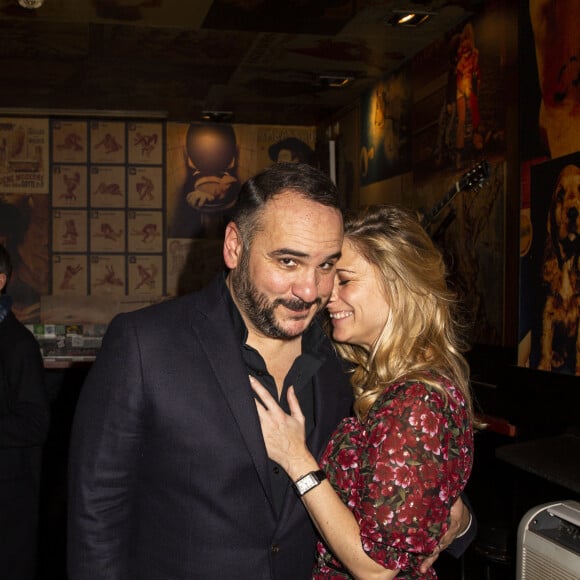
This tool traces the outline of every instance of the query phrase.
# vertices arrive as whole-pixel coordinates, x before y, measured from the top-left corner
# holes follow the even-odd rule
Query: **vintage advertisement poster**
[[[129,123],[127,128],[128,138],[128,163],[134,165],[138,164],[153,165],[161,165],[163,160],[163,125],[160,123],[147,123]]]
[[[125,178],[125,168],[122,166],[91,166],[90,175],[90,199],[91,207],[96,208],[124,208],[126,203]]]
[[[163,259],[161,255],[130,255],[128,259],[128,293],[132,296],[140,296],[157,297],[162,295],[163,291]]]
[[[48,119],[21,118],[0,118],[0,192],[11,193],[42,193],[47,194],[49,189],[49,124]]]
[[[131,208],[150,208],[161,209],[163,205],[163,171],[161,167],[139,166],[130,166],[128,169],[128,206]]]
[[[105,252],[110,252],[123,253],[126,249],[126,236],[125,211],[103,210],[93,210],[90,214],[90,252],[94,253]]]
[[[87,252],[87,210],[53,210],[52,215],[52,250],[57,253],[62,252]]]
[[[80,165],[53,165],[52,172],[52,203],[53,207],[69,207],[86,208],[88,199],[87,192],[87,170],[86,166]]]
[[[132,210],[128,212],[128,252],[161,253],[163,250],[163,214],[159,211],[136,211]]]
[[[52,123],[52,163],[86,163],[88,158],[88,135],[87,122],[83,120],[54,120]]]
[[[125,269],[126,255],[100,255],[96,254],[90,256],[90,295],[97,295],[107,294],[121,296],[126,295],[126,286]]]
[[[88,288],[87,281],[88,277],[87,260],[86,254],[53,254],[52,265],[52,293],[55,295],[67,295],[84,296],[88,294]]]
[[[264,126],[257,128],[257,160],[258,168],[262,169],[277,162],[288,162],[316,164],[316,135],[314,127],[278,126]]]
[[[92,121],[90,125],[90,162],[94,164],[124,164],[126,154],[125,123],[117,121]]]

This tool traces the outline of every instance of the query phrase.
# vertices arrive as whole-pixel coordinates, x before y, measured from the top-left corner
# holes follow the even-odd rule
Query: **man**
[[[307,419],[308,444],[318,457],[339,420],[350,412],[352,397],[349,383],[333,350],[314,317],[323,309],[332,291],[336,260],[340,255],[343,233],[336,189],[326,176],[306,164],[276,164],[248,181],[241,190],[233,219],[225,231],[224,258],[229,274],[219,276],[200,292],[116,318],[111,324],[100,353],[82,390],[73,428],[70,463],[69,580],[228,579],[306,580],[311,577],[315,540],[314,529],[282,470],[267,458],[248,375],[253,373],[285,406],[287,387],[294,385]]]
[[[4,246],[0,243],[0,539],[0,568],[2,577],[12,580],[33,580],[35,576],[40,477],[43,447],[49,426],[49,402],[45,383],[44,368],[39,346],[32,334],[17,320],[11,310],[11,300],[6,290],[12,271],[11,258]]]

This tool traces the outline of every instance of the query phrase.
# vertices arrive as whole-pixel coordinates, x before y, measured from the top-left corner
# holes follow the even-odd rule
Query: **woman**
[[[425,576],[419,570],[421,561],[435,550],[448,525],[450,507],[462,491],[471,472],[473,443],[473,416],[468,384],[468,365],[461,354],[457,320],[453,318],[454,296],[448,289],[443,259],[413,213],[401,208],[386,206],[371,208],[346,222],[342,257],[338,262],[334,289],[327,307],[330,318],[332,337],[341,356],[352,364],[352,382],[355,398],[355,417],[345,419],[338,427],[320,461],[327,480],[305,445],[303,416],[292,388],[287,395],[291,414],[285,414],[266,390],[252,378],[251,384],[262,403],[257,406],[269,457],[286,470],[321,534],[313,578],[437,578],[432,568]]]

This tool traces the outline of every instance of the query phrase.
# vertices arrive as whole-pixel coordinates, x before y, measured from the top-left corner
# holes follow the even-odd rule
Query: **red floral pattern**
[[[419,573],[419,566],[423,557],[431,553],[448,527],[450,507],[463,490],[471,472],[473,455],[473,433],[462,394],[447,381],[439,379],[449,394],[447,398],[431,385],[415,381],[397,384],[386,389],[375,403],[364,423],[353,417],[343,420],[329,442],[321,462],[333,487],[353,512],[359,524],[362,546],[369,556],[388,569],[401,568],[397,579],[438,578],[433,568],[426,576]],[[313,575],[314,579],[352,578],[322,542],[317,547],[318,560]]]

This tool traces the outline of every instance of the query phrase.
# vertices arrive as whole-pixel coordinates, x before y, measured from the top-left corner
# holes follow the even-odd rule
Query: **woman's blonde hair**
[[[356,414],[360,419],[365,417],[385,386],[404,380],[418,379],[442,390],[436,375],[447,377],[465,396],[471,416],[473,412],[469,388],[469,366],[462,354],[464,345],[460,337],[460,324],[456,316],[456,296],[448,287],[443,257],[419,222],[416,213],[402,207],[386,205],[370,207],[345,220],[345,243],[350,243],[376,270],[382,282],[388,316],[386,324],[370,352],[359,346],[344,343],[335,345],[341,356],[354,365],[351,381],[354,389]]]

